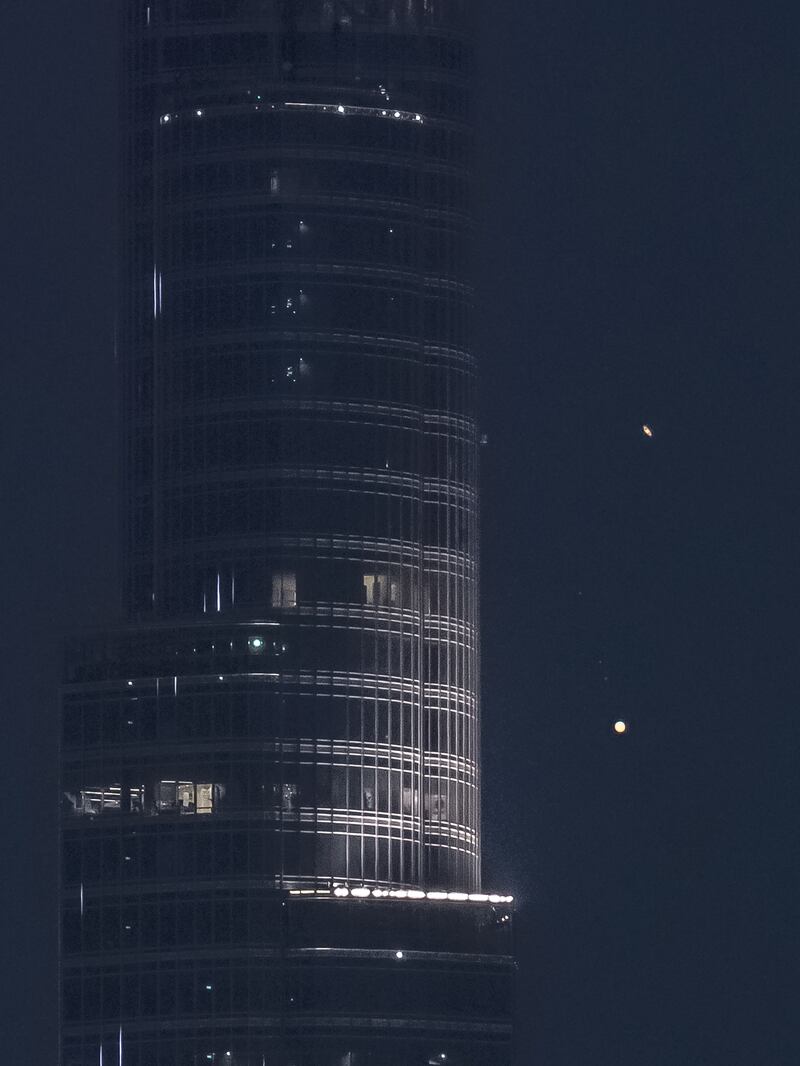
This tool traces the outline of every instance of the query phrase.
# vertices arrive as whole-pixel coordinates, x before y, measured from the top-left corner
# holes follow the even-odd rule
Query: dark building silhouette
[[[474,359],[470,349],[470,34],[465,0],[123,0],[123,172],[118,353],[122,375],[124,516],[123,619],[117,628],[81,638],[69,651],[63,715],[62,1066],[380,1066],[509,1063],[511,1003],[510,899],[481,892],[478,667],[478,503]]]

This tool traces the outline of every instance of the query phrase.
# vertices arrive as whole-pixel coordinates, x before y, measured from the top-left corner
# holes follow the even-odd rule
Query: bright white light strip
[[[421,123],[425,120],[419,113],[407,111],[353,105],[333,104],[324,104],[288,101],[279,105],[272,104],[269,108],[281,107],[301,109],[325,113],[333,113],[341,115],[362,115],[380,117]]]
[[[422,124],[425,120],[420,113],[394,109],[341,104],[328,104],[293,101],[286,101],[278,103],[245,105],[247,109],[253,108],[259,111],[293,109],[344,116],[354,115],[383,118],[418,123]],[[238,105],[234,107],[203,109],[192,109],[192,117],[201,118],[208,114],[238,113],[243,108]],[[158,122],[163,126],[180,117],[180,112],[162,114]]]
[[[427,891],[412,889],[391,889],[337,886],[332,892],[326,890],[294,889],[289,891],[289,895],[322,895],[343,898],[351,897],[360,898],[425,899],[433,901],[464,902],[476,902],[498,904],[511,904],[515,898],[510,895],[479,893],[469,893],[454,891]]]

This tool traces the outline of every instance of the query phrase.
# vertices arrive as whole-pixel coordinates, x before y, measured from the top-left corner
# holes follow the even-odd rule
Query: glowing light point
[[[615,733],[619,734],[623,734],[627,732],[628,727],[626,722],[622,720],[617,720],[613,726]]]
[[[395,953],[395,957],[399,960],[403,960],[405,956],[403,951],[398,951]]]
[[[653,432],[651,427],[647,424],[642,424],[642,431],[645,436],[649,438],[653,438]]]

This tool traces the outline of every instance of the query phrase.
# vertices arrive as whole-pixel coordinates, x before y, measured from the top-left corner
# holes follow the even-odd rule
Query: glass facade
[[[207,1062],[306,1064],[425,1063],[435,1053],[421,1034],[417,1057],[392,1059],[388,1042],[331,1044],[325,1022],[291,1023],[318,1035],[302,1047],[289,1041],[287,989],[303,986],[300,1002],[344,1018],[357,1012],[358,988],[373,990],[372,1012],[420,1011],[444,972],[454,1005],[485,1002],[504,951],[478,949],[485,926],[506,920],[491,902],[448,901],[464,911],[460,944],[416,963],[419,981],[401,978],[380,952],[362,963],[288,964],[293,915],[325,914],[344,929],[356,911],[430,924],[432,941],[448,935],[437,903],[329,898],[338,886],[480,894],[477,455],[474,360],[470,350],[471,48],[466,0],[124,0],[123,7],[123,175],[119,354],[122,371],[124,514],[123,625],[79,641],[69,650],[63,719],[64,1066],[95,1062],[187,1066]],[[453,1062],[488,1061],[451,1042]],[[336,950],[372,951],[343,938]]]
[[[65,951],[84,952],[82,966],[67,966],[62,984],[65,1017],[82,1023],[65,1025],[63,1066],[120,1063],[142,1066],[267,1066],[448,1066],[509,1066],[513,965],[510,959],[510,918],[507,907],[487,903],[386,899],[347,899],[250,894],[212,886],[198,892],[187,885],[187,892],[144,891],[121,906],[117,898],[87,900],[82,914],[67,910],[64,923]]]

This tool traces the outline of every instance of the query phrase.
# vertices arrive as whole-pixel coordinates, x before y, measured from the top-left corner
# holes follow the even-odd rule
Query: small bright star
[[[619,720],[614,723],[614,731],[618,734],[624,734],[627,730],[627,722]]]

